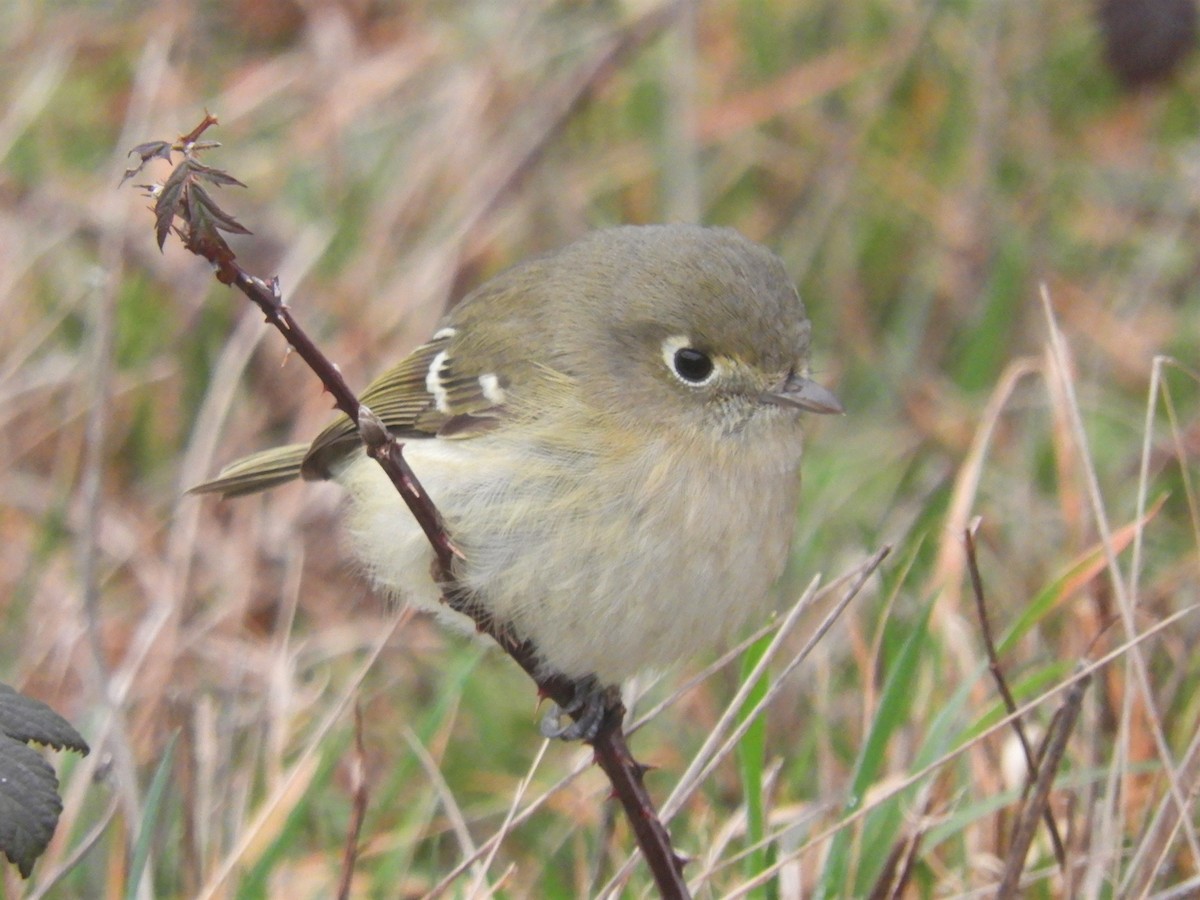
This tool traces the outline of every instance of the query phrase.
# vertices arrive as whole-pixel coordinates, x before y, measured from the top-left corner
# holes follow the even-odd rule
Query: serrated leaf
[[[165,159],[169,161],[172,150],[172,143],[164,141],[153,141],[140,144],[133,148],[127,155],[137,155],[140,159],[139,164],[135,167],[130,168],[125,171],[120,184],[139,173],[150,160],[157,158]]]
[[[146,142],[138,145],[131,149],[127,155],[138,155],[144,162],[154,158],[163,158],[169,160],[172,147],[171,142],[161,140]]]
[[[17,867],[23,877],[27,878],[37,857],[43,853],[53,835],[62,807],[58,792],[58,782],[53,769],[40,754],[21,741],[5,735],[0,735],[0,849]]]
[[[7,685],[0,683],[0,733],[23,743],[31,741],[58,749],[72,749],[85,755],[90,751],[86,741],[64,718],[44,703],[19,693]]]
[[[221,209],[207,192],[198,184],[192,183],[190,191],[191,204],[194,212],[201,212],[207,215],[212,221],[212,226],[229,233],[244,234],[251,234],[251,232],[243,226],[232,216]]]
[[[156,223],[155,231],[158,244],[161,251],[176,216],[180,215],[186,205],[186,196],[190,172],[190,162],[186,159],[176,167],[163,185],[154,208]]]
[[[232,251],[221,235],[216,224],[202,202],[197,202],[193,199],[187,204],[186,233],[185,246],[209,260],[229,259],[233,257]]]
[[[202,178],[217,186],[237,186],[245,188],[247,186],[236,178],[223,170],[204,165],[195,160],[191,160],[191,169],[198,178]]]

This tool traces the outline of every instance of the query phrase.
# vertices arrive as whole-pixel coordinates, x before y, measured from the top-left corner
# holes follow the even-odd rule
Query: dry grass
[[[1103,70],[1087,9],[1067,4],[702,3],[694,17],[604,3],[303,4],[240,1],[216,6],[14,4],[0,12],[0,468],[0,679],[55,705],[97,748],[85,761],[62,759],[65,809],[54,843],[27,884],[5,871],[3,897],[121,895],[132,890],[131,849],[154,821],[140,896],[328,896],[337,885],[359,764],[371,794],[354,884],[355,896],[470,896],[645,895],[649,881],[582,750],[537,743],[532,690],[511,664],[415,619],[392,619],[346,567],[336,541],[336,490],[303,485],[224,506],[180,492],[245,451],[314,434],[329,412],[312,379],[242,305],[176,246],[156,253],[144,201],[116,185],[129,145],[189,129],[205,106],[221,117],[217,161],[251,185],[225,198],[256,235],[237,244],[251,268],[280,274],[287,298],[356,385],[429,333],[445,305],[506,264],[602,225],[690,217],[735,226],[784,255],[814,316],[819,373],[851,410],[843,420],[812,423],[790,593],[852,571],[884,542],[896,547],[880,573],[790,678],[779,678],[832,600],[805,614],[769,668],[777,694],[765,717],[671,808],[677,845],[697,858],[687,872],[705,896],[738,896],[760,882],[784,895],[866,896],[894,847],[913,852],[906,896],[987,896],[1002,877],[1023,773],[986,667],[962,551],[962,529],[978,515],[981,569],[1005,671],[1031,732],[1044,735],[1080,665],[1099,660],[1049,802],[1067,849],[1064,874],[1040,830],[1023,871],[1025,896],[1166,896],[1200,874],[1200,845],[1192,799],[1200,780],[1198,616],[1197,391],[1200,72],[1193,63],[1174,86],[1123,96]],[[645,686],[645,706],[674,698],[636,737],[634,751],[658,767],[650,786],[665,801],[724,716],[744,679],[728,666],[676,696],[692,669]],[[353,704],[363,707],[365,758],[354,752]],[[161,764],[170,775],[157,801],[149,787]]]

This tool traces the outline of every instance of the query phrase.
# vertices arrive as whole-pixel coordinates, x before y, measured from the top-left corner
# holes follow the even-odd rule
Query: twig
[[[920,821],[901,834],[894,843],[887,859],[868,900],[892,900],[905,896],[905,890],[911,880],[922,840],[926,833],[927,827],[926,822],[933,799],[932,792],[927,791],[920,812]]]
[[[354,869],[358,854],[360,836],[369,801],[369,786],[366,776],[366,757],[363,738],[363,720],[361,704],[356,702],[354,712],[355,725],[354,736],[354,749],[351,759],[351,782],[353,794],[352,814],[344,851],[341,875],[337,897],[341,900],[349,900]]]
[[[1060,708],[1056,711],[1040,752],[1038,770],[1030,772],[1029,781],[1033,789],[1014,827],[1012,839],[1003,877],[996,894],[997,900],[1005,900],[1017,896],[1026,857],[1036,831],[1037,819],[1049,815],[1048,801],[1053,782],[1081,709],[1083,696],[1091,680],[1090,674],[1073,683]]]
[[[163,185],[142,185],[155,201],[156,233],[160,246],[173,231],[188,250],[212,263],[218,281],[237,288],[258,307],[321,381],[339,409],[355,423],[368,454],[380,464],[424,532],[435,554],[434,574],[447,606],[472,618],[478,630],[492,637],[536,683],[540,695],[568,708],[575,694],[575,683],[561,675],[539,676],[536,648],[495,621],[468,592],[458,589],[452,566],[458,554],[437,510],[403,456],[401,442],[391,436],[379,418],[360,402],[339,371],[299,325],[282,299],[278,278],[266,280],[243,270],[221,232],[247,234],[248,230],[217,205],[203,186],[245,186],[224,171],[201,164],[195,154],[220,145],[200,140],[206,130],[219,122],[209,113],[190,133],[173,142],[157,141],[140,145],[132,151],[142,162],[126,171],[123,181],[135,176],[150,160],[184,156]],[[591,743],[597,764],[609,778],[631,824],[662,897],[685,898],[689,895],[682,873],[682,860],[674,851],[668,833],[643,782],[644,767],[633,759],[621,730],[625,711],[619,699],[608,709]]]
[[[980,519],[974,518],[963,533],[969,571],[982,635],[988,658],[989,668],[1003,701],[1007,713],[1012,714],[1017,710],[1017,705],[1001,668],[984,597],[983,583],[978,564],[975,539]],[[1028,775],[1031,780],[1037,771],[1037,763],[1021,719],[1015,716],[1012,720],[1013,730],[1017,736],[1025,757]],[[1059,868],[1065,873],[1067,869],[1065,850],[1051,811],[1047,808],[1044,813],[1044,818]]]

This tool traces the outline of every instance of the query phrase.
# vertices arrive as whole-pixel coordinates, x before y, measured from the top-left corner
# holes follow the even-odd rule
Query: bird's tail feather
[[[240,459],[226,467],[214,478],[189,489],[188,493],[202,494],[219,493],[224,498],[243,496],[272,488],[299,477],[302,463],[309,450],[309,444],[294,444],[268,449]]]

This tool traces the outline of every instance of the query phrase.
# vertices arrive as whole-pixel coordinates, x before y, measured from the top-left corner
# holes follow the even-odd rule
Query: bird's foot
[[[539,730],[543,737],[568,741],[590,741],[596,736],[608,711],[619,699],[619,688],[615,686],[604,687],[592,676],[575,682],[573,700],[564,707],[553,703],[542,719]]]

